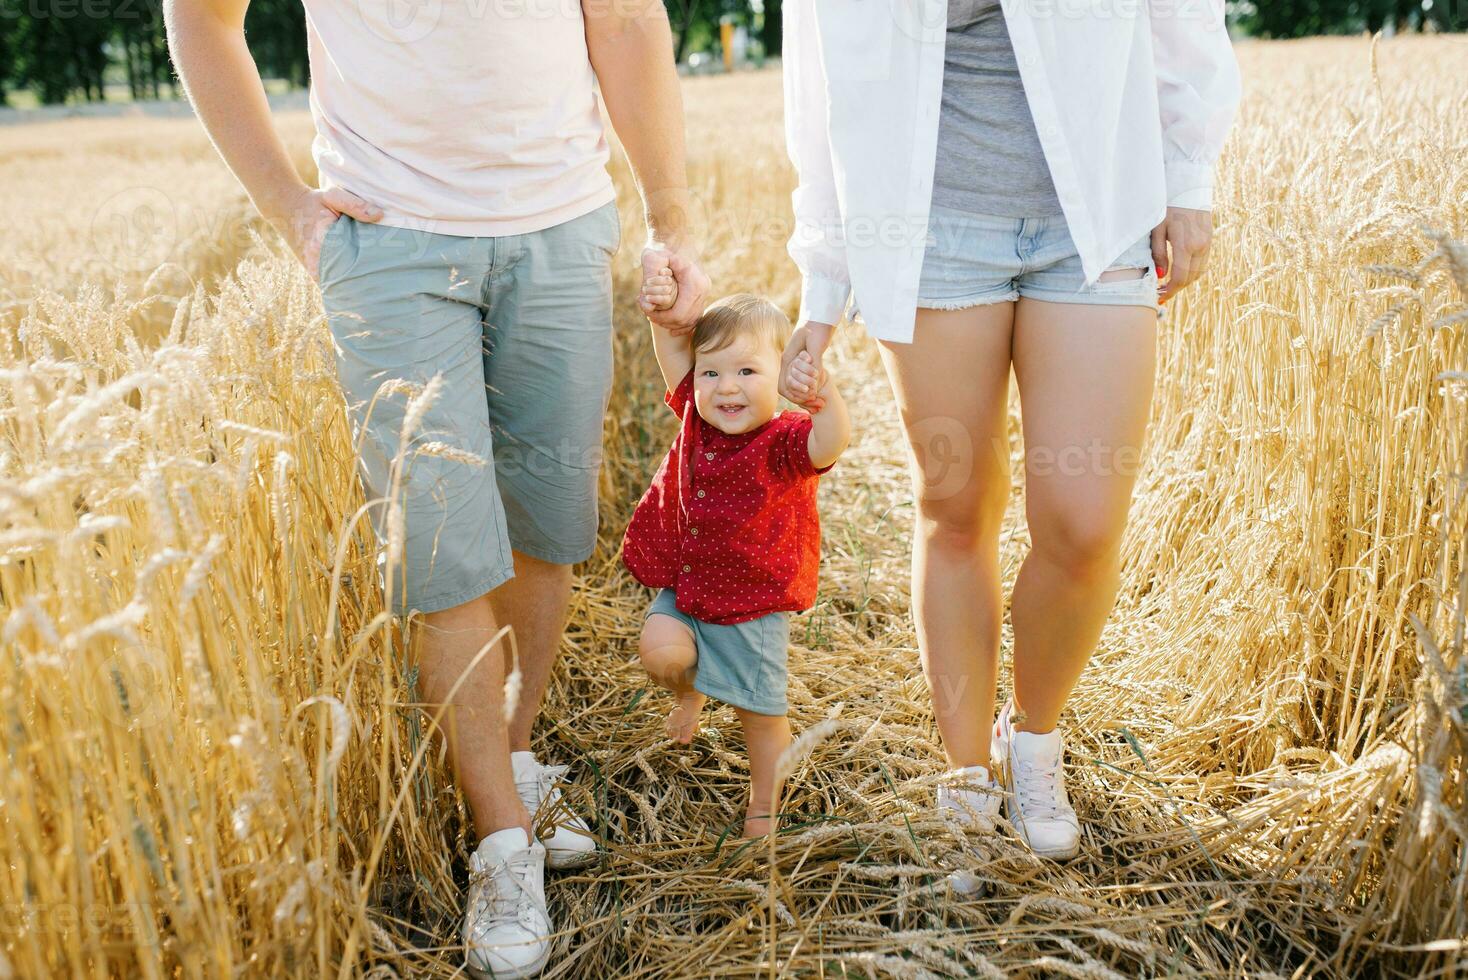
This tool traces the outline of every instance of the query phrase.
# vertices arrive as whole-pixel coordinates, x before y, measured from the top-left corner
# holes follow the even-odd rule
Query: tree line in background
[[[120,87],[133,99],[177,96],[167,54],[161,0],[0,0],[0,105],[7,104],[12,93],[27,92],[40,104],[116,99]],[[1468,26],[1467,0],[1229,0],[1230,23],[1241,33],[1267,37],[1292,37],[1328,33],[1348,33],[1383,29],[1456,31]],[[690,53],[718,48],[720,20],[729,19],[746,27],[768,57],[780,53],[780,0],[666,0],[680,64]],[[246,19],[247,39],[263,75],[294,87],[306,85],[308,76],[303,0],[251,0]]]

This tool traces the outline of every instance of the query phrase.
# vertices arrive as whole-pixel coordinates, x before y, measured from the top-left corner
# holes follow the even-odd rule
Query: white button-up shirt
[[[795,228],[788,248],[802,274],[801,319],[836,324],[852,300],[871,335],[888,341],[911,342],[931,202],[944,68],[948,0],[785,0],[783,48],[786,142],[800,181],[793,197]],[[1163,221],[1167,206],[1210,209],[1213,168],[1232,124],[1240,94],[1239,72],[1223,18],[1222,0],[1003,0],[1002,7],[1040,144],[1089,285],[1124,251]]]

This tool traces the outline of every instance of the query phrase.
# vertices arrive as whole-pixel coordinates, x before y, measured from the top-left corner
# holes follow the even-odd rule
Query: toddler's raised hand
[[[802,349],[790,363],[787,373],[786,388],[793,392],[809,391],[809,395],[802,400],[791,399],[813,413],[819,412],[826,402],[819,394],[827,380],[826,372],[815,367],[814,359],[808,351]]]
[[[644,280],[639,298],[639,306],[646,312],[669,310],[676,302],[678,290],[677,283],[669,267],[664,266],[654,275],[647,276]]]

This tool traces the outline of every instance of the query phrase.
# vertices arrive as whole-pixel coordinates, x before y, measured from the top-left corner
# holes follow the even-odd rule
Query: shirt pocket
[[[823,63],[828,81],[880,81],[890,78],[892,48],[899,17],[915,16],[900,10],[910,4],[920,9],[923,5],[915,0],[811,0],[815,9]]]

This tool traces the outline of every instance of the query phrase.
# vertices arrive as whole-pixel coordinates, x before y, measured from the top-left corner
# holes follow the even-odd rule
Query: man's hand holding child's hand
[[[689,334],[706,306],[709,281],[695,260],[661,245],[650,244],[644,248],[641,260],[643,287],[638,298],[639,308],[655,326],[666,330],[674,337]]]

